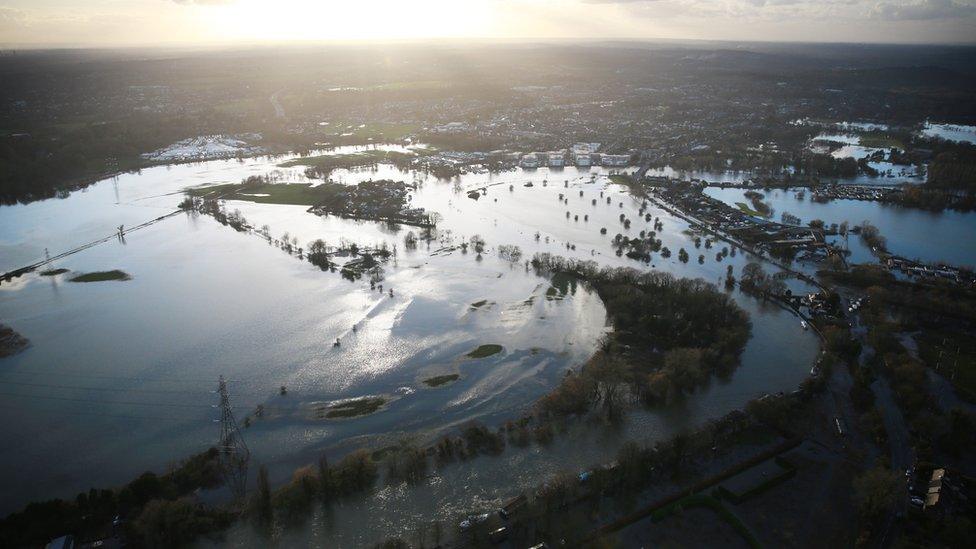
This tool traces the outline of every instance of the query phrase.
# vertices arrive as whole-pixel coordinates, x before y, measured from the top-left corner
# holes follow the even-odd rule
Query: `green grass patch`
[[[431,387],[438,387],[457,380],[460,376],[457,374],[449,374],[437,376],[424,380],[425,384]]]
[[[119,270],[111,270],[109,271],[104,271],[82,274],[69,279],[70,282],[87,283],[91,282],[112,281],[122,281],[129,280],[133,277],[123,271]]]
[[[361,152],[346,154],[335,154],[300,157],[279,164],[280,167],[308,166],[316,168],[324,173],[337,169],[347,169],[381,163],[392,163],[398,165],[409,163],[416,155],[396,151],[374,150],[367,150]]]
[[[486,344],[480,346],[466,355],[468,357],[478,359],[488,357],[500,352],[504,349],[501,345],[493,344]]]
[[[786,460],[779,457],[758,464],[739,473],[726,480],[716,488],[716,493],[732,503],[738,504],[748,499],[760,494],[794,476],[796,468]]]
[[[763,547],[750,529],[743,523],[741,519],[726,507],[717,499],[709,494],[697,493],[685,497],[671,504],[656,510],[651,515],[651,519],[656,523],[676,514],[680,514],[683,509],[697,507],[704,507],[711,510],[740,534],[750,547],[758,549]]]
[[[622,174],[611,174],[608,178],[611,182],[617,184],[627,186],[633,184],[633,180],[630,176]]]
[[[334,419],[356,417],[371,414],[380,409],[388,401],[382,397],[367,397],[345,402],[331,406],[326,414],[326,418]]]
[[[201,197],[216,196],[229,200],[237,200],[270,204],[312,206],[334,195],[338,189],[334,186],[328,185],[311,186],[310,184],[299,184],[269,184],[245,187],[239,184],[231,184],[192,189],[188,192],[192,195]]]
[[[748,215],[759,217],[765,217],[761,213],[749,207],[746,203],[740,202],[736,202],[736,205],[740,210]]]
[[[70,271],[65,268],[58,268],[56,269],[52,269],[43,271],[39,274],[42,276],[54,276],[62,274]]]
[[[861,134],[859,144],[865,147],[880,148],[884,149],[897,148],[901,150],[905,150],[904,143],[899,139],[883,132],[873,132],[869,133]]]

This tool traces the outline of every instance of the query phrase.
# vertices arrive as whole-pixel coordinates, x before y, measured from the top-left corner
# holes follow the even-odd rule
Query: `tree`
[[[703,350],[696,348],[677,348],[666,352],[664,359],[664,369],[668,374],[673,384],[681,391],[688,392],[692,390],[707,377],[703,364]]]
[[[316,485],[315,471],[311,465],[297,469],[293,474],[292,480],[275,493],[272,502],[275,508],[279,510],[282,517],[291,521],[300,521],[306,517],[311,507]]]
[[[331,499],[332,485],[331,473],[327,457],[324,453],[318,460],[318,472],[319,492],[323,501],[327,501]]]
[[[485,240],[479,235],[475,235],[470,238],[471,245],[474,249],[476,253],[480,254],[483,253],[485,245]]]
[[[608,417],[615,417],[618,410],[618,401],[621,397],[621,389],[630,379],[631,369],[629,363],[614,356],[604,354],[594,361],[593,366],[588,373],[596,380],[597,398],[603,405]]]
[[[740,279],[741,285],[747,288],[760,290],[764,287],[767,276],[761,264],[756,262],[749,263],[742,268]]]
[[[860,227],[860,237],[868,246],[877,251],[882,252],[887,252],[886,240],[880,233],[879,229],[868,221],[864,221]]]
[[[261,523],[270,524],[273,517],[272,513],[271,492],[267,468],[265,465],[260,465],[258,473],[258,491],[254,504],[254,511]]]
[[[903,483],[897,474],[881,467],[876,467],[865,472],[854,480],[855,499],[857,503],[860,516],[865,520],[873,522],[883,517],[895,504],[903,489]]]
[[[132,525],[133,530],[141,541],[144,547],[155,548],[164,548],[186,545],[200,535],[226,526],[228,519],[223,513],[208,511],[186,499],[173,500],[154,500],[148,503]]]

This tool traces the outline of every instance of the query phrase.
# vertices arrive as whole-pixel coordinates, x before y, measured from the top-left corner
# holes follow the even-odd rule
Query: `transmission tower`
[[[245,495],[246,489],[248,463],[250,454],[236,423],[229,400],[224,377],[220,376],[219,381],[218,392],[220,399],[220,432],[218,445],[220,466],[225,480],[231,489],[235,497],[239,499]]]

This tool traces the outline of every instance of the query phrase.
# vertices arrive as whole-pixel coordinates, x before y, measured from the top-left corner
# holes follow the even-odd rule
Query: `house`
[[[630,160],[630,155],[619,155],[603,154],[601,157],[601,162],[603,166],[618,167],[626,166]]]
[[[575,143],[572,147],[572,152],[575,154],[586,154],[588,155],[596,152],[599,148],[601,144],[599,143],[585,143],[581,142],[579,143]]]
[[[537,168],[540,164],[538,156],[534,153],[530,153],[522,156],[520,160],[520,166],[524,168]]]
[[[933,470],[928,487],[924,502],[923,510],[928,511],[939,504],[941,494],[945,472],[944,467]]]

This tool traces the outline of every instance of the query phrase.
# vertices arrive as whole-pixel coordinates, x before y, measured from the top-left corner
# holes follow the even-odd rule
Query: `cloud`
[[[976,5],[952,0],[923,0],[914,2],[878,2],[874,7],[873,16],[890,20],[920,20],[953,19],[973,16],[976,12]]]
[[[237,0],[171,0],[175,3],[181,5],[222,5],[234,3]]]
[[[0,25],[21,25],[25,23],[27,19],[26,13],[22,10],[10,7],[0,6]]]
[[[851,22],[868,19],[899,20],[958,20],[976,15],[976,0],[580,0],[586,4],[617,5],[637,15],[657,17],[687,16],[692,17],[745,18],[770,20],[827,19],[838,18]]]

